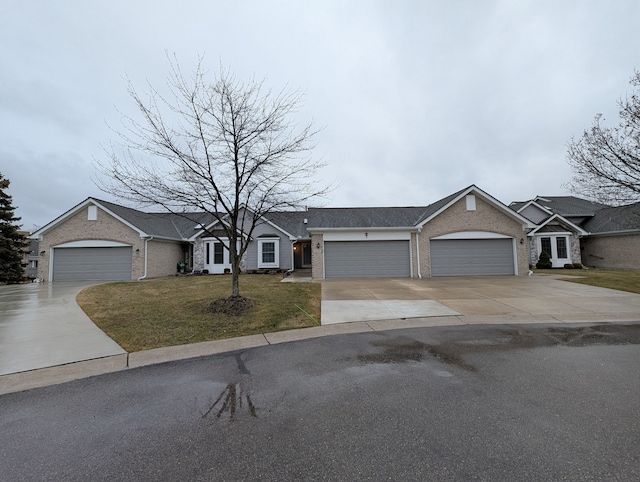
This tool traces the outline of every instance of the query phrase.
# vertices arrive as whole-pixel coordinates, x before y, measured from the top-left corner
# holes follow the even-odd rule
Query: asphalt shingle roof
[[[557,214],[564,216],[593,216],[597,211],[610,206],[571,196],[538,196],[535,200],[536,203],[548,209]]]
[[[178,214],[168,213],[148,213],[109,202],[93,198],[99,203],[121,218],[145,233],[149,235],[178,240],[185,239],[189,237],[195,233],[196,221],[207,223],[212,221],[212,216],[206,213],[193,213],[189,214],[189,219]]]
[[[640,230],[640,202],[634,204],[616,207],[607,207],[597,211],[593,217],[585,223],[584,228],[591,233],[598,233],[635,230]]]

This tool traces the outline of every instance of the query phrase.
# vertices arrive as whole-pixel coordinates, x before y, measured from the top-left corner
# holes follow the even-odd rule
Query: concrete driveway
[[[396,327],[410,327],[464,324],[588,322],[615,321],[640,321],[640,295],[631,293],[562,281],[546,275],[533,276],[451,277],[424,279],[360,279],[328,280],[322,281],[322,325],[361,321],[394,320],[392,325]]]
[[[34,283],[30,284],[0,286],[0,375],[16,373],[116,355],[127,354],[124,350],[96,326],[84,313],[74,300],[81,289],[89,283]]]

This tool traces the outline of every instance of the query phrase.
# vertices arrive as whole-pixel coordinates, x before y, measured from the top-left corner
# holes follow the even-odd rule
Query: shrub
[[[575,266],[571,263],[567,263],[563,265],[564,269],[573,269],[574,267]]]
[[[583,265],[580,263],[573,263],[573,268],[576,269],[583,269]]]
[[[552,268],[552,265],[549,254],[545,251],[542,251],[542,252],[536,265],[537,270],[538,269],[548,269]]]

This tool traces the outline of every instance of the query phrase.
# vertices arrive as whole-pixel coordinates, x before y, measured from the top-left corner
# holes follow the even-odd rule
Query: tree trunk
[[[239,285],[240,263],[239,257],[235,256],[232,265],[232,292],[231,297],[240,297]]]

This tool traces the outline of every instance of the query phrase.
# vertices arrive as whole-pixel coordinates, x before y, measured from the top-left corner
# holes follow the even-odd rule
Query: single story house
[[[539,226],[523,214],[503,204],[476,186],[472,185],[427,206],[363,208],[312,208],[302,211],[273,212],[264,217],[252,234],[249,247],[242,261],[242,270],[277,269],[287,271],[309,269],[313,279],[356,277],[418,277],[473,275],[522,275],[527,273],[529,261],[527,234]],[[189,270],[206,270],[211,273],[222,273],[230,267],[228,254],[216,236],[216,222],[209,214],[199,214],[196,222],[171,213],[148,213],[89,197],[31,235],[40,245],[39,276],[44,281],[109,280],[139,280],[175,274],[178,262],[184,262]]]
[[[510,207],[538,226],[528,233],[529,262],[534,265],[538,262],[540,253],[545,250],[549,253],[553,267],[562,267],[566,264],[579,263],[589,267],[631,269],[640,269],[640,203],[615,207],[593,202],[572,196],[538,196],[533,200],[511,203]]]

